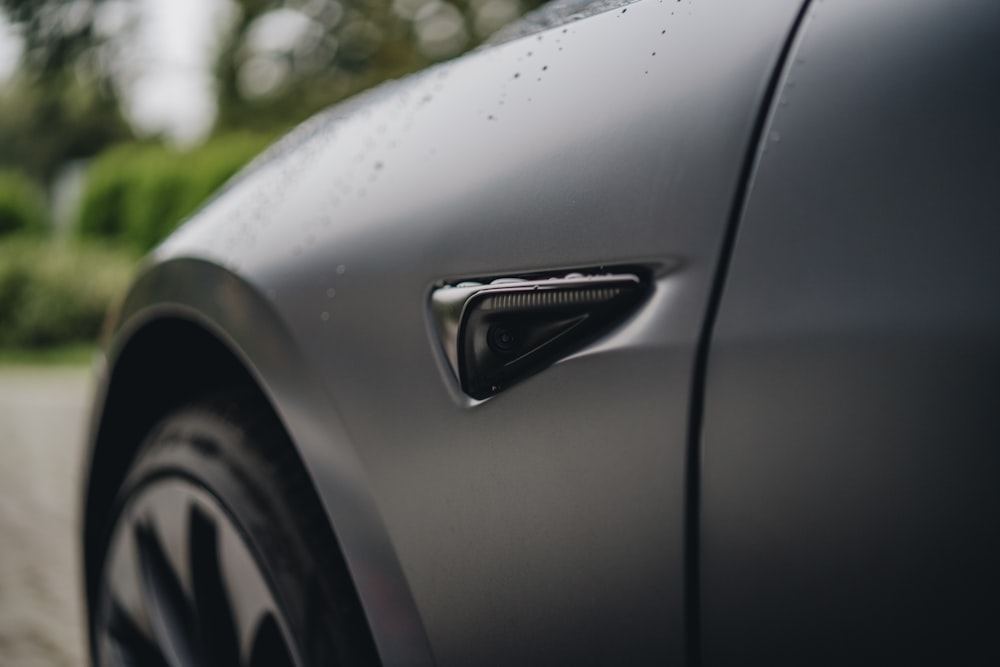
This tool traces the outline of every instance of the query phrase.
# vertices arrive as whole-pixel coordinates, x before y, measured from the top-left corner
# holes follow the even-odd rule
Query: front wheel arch
[[[355,588],[383,664],[431,665],[435,664],[424,626],[390,535],[374,499],[367,473],[328,387],[294,334],[295,326],[284,319],[278,303],[265,297],[250,275],[240,275],[212,261],[196,258],[153,258],[136,279],[112,328],[107,362],[102,368],[90,433],[89,480],[85,491],[83,517],[84,577],[88,604],[92,603],[104,541],[102,529],[114,501],[114,495],[145,433],[167,412],[206,393],[222,390],[248,390],[262,396],[284,430],[317,494]]]
[[[254,397],[256,404],[267,406],[276,421],[280,420],[258,383],[232,350],[214,335],[196,323],[180,317],[163,317],[147,323],[132,335],[117,355],[113,370],[107,382],[100,412],[95,415],[96,433],[91,449],[87,477],[83,518],[83,549],[84,579],[88,608],[93,606],[106,540],[105,529],[113,509],[115,497],[129,470],[146,435],[163,416],[180,406],[200,397],[226,392],[236,392]],[[288,455],[304,468],[295,446],[289,445]]]

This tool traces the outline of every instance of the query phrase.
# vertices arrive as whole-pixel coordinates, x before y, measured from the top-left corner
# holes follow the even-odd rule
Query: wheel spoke
[[[104,640],[108,642],[104,651],[114,658],[112,664],[121,664],[131,666],[170,667],[159,649],[137,626],[126,611],[116,601],[111,601],[107,612],[108,616],[104,624]],[[107,665],[109,660],[104,660]]]
[[[110,541],[95,629],[100,666],[141,665],[145,667],[239,667],[243,665],[298,667],[300,656],[268,578],[246,537],[213,495],[179,479],[152,481],[124,507]]]
[[[190,519],[189,556],[196,611],[200,633],[200,641],[207,664],[220,667],[236,667],[240,664],[239,647],[230,597],[227,593],[220,566],[217,528],[213,520],[194,504],[190,507]]]
[[[241,664],[246,664],[252,652],[263,619],[269,616],[280,617],[280,611],[256,561],[248,549],[242,537],[232,525],[225,523],[217,523],[217,533],[218,555],[224,588],[228,591],[234,613],[235,630],[238,641]]]
[[[296,667],[285,638],[273,616],[269,614],[264,617],[258,627],[252,649],[249,667]]]
[[[134,532],[139,559],[146,604],[156,640],[168,664],[174,667],[188,667],[201,665],[196,649],[194,617],[177,574],[172,569],[154,530],[144,523],[137,523]]]
[[[153,635],[145,604],[142,576],[137,553],[137,545],[131,530],[117,530],[108,551],[108,565],[104,572],[104,585],[106,599],[102,600],[101,607],[105,627],[112,618],[111,613],[113,606],[117,608],[117,614],[126,616],[132,627],[149,641]],[[131,526],[133,520],[129,513],[123,513],[122,523]]]

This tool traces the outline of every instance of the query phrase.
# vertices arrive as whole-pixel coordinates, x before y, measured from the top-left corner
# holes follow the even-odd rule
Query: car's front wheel
[[[98,665],[241,666],[378,665],[374,646],[332,533],[309,482],[285,434],[265,403],[256,397],[235,394],[198,402],[168,414],[149,434],[119,492],[108,538],[99,590],[91,617],[95,656]]]

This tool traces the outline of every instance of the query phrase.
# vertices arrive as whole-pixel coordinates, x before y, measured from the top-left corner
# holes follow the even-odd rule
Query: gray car
[[[467,56],[364,94],[309,121],[266,152],[150,256],[110,326],[92,430],[83,542],[92,657],[96,665],[769,665],[997,664],[1000,659],[1000,47],[1000,3],[990,0],[599,1],[550,4]]]

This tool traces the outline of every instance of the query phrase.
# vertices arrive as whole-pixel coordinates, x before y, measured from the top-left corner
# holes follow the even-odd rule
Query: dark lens
[[[502,325],[494,325],[488,330],[487,338],[490,348],[497,352],[504,353],[509,353],[515,350],[519,345],[519,337],[517,333],[513,328]]]

